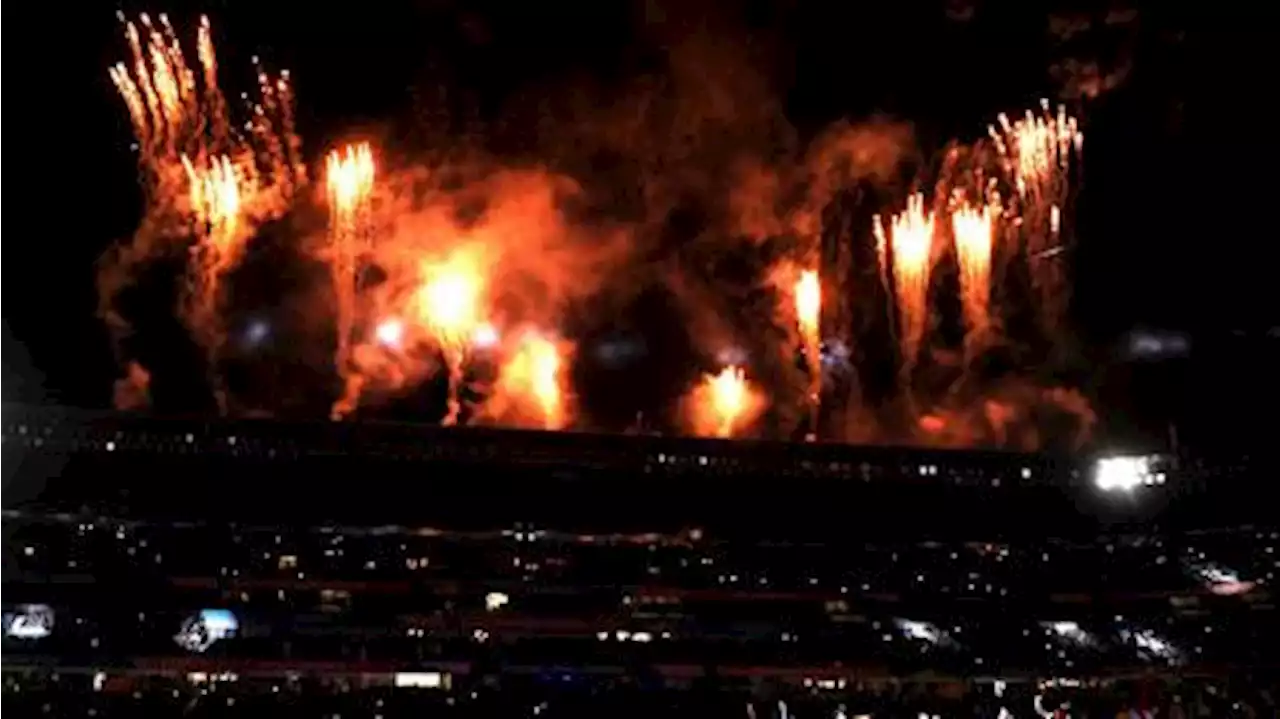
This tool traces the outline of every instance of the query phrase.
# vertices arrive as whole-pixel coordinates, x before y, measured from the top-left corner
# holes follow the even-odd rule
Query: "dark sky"
[[[1220,13],[1205,3],[1178,4],[946,2],[920,3],[680,2],[502,2],[258,3],[182,3],[174,25],[190,30],[198,6],[215,22],[224,87],[247,81],[250,54],[294,71],[305,150],[311,162],[343,134],[378,134],[387,144],[411,146],[479,137],[496,153],[526,151],[520,124],[536,124],[538,98],[572,87],[617,88],[663,70],[665,53],[693,35],[731,48],[742,69],[707,66],[709,74],[736,84],[744,73],[770,93],[802,139],[840,117],[865,118],[876,112],[913,123],[923,144],[978,133],[996,112],[1028,106],[1041,96],[1064,100],[1083,113],[1087,139],[1073,313],[1087,341],[1099,346],[1135,324],[1193,331],[1198,344],[1217,345],[1239,329],[1259,338],[1278,319],[1270,257],[1274,171],[1268,54],[1275,49],[1263,19]],[[105,334],[94,319],[94,261],[109,241],[129,234],[139,212],[127,120],[105,70],[125,53],[113,7],[65,12],[39,2],[22,10],[46,16],[10,20],[57,44],[11,59],[8,136],[10,140],[4,354],[6,399],[51,398],[73,404],[106,405],[114,369]],[[1246,369],[1263,364],[1247,352],[1244,359],[1213,360]],[[1251,381],[1235,377],[1230,396]],[[1182,369],[1159,371],[1186,380]],[[127,5],[127,11],[166,9]]]

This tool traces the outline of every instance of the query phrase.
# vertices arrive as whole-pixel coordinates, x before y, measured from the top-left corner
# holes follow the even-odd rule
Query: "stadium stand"
[[[1034,715],[1070,704],[1071,716],[1114,716],[1121,708],[1191,716],[1274,715],[1278,627],[1271,592],[1280,534],[1265,502],[1266,458],[1150,458],[1136,484],[1100,491],[1093,458],[375,425],[160,420],[62,410],[6,407],[4,423],[4,706],[44,715],[226,715],[256,712],[305,716],[519,716],[640,715],[793,717]]]

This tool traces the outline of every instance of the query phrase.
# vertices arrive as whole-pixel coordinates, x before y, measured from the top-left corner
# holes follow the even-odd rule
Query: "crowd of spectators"
[[[997,673],[1084,673],[1147,666],[1264,665],[1273,658],[1280,633],[1270,603],[1276,533],[1252,529],[1166,536],[1153,533],[1104,536],[1089,544],[1059,541],[800,544],[725,540],[696,528],[668,534],[582,535],[524,525],[482,532],[400,527],[260,527],[170,523],[10,512],[5,516],[6,607],[48,606],[57,623],[47,638],[5,640],[8,656],[57,656],[77,662],[127,664],[131,657],[181,653],[173,637],[205,608],[227,611],[238,620],[235,634],[200,647],[203,656],[239,660],[333,660],[406,666],[434,662],[460,662],[483,667],[564,663],[605,665],[866,666],[901,675],[930,670],[963,676]]]

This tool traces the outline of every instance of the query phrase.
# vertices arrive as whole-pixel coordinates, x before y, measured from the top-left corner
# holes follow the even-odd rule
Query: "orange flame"
[[[763,399],[747,379],[744,369],[730,365],[714,375],[705,375],[702,382],[695,390],[692,396],[692,419],[695,432],[701,435],[712,435],[723,438],[732,437],[754,418],[763,404]]]

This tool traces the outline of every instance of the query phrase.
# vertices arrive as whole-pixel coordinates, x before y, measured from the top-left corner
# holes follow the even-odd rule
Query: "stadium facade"
[[[343,691],[385,704],[409,694],[438,708],[495,699],[553,711],[586,696],[630,697],[609,711],[626,715],[662,694],[715,686],[714,701],[770,716],[909,707],[927,712],[1045,700],[1048,681],[1057,699],[1120,681],[1168,701],[1173,679],[1212,681],[1275,671],[1278,629],[1270,591],[1280,542],[1266,498],[1266,458],[1170,456],[1143,460],[1146,474],[1130,485],[1099,490],[1095,458],[346,423],[288,424],[260,421],[189,421],[45,408],[4,408],[6,687],[44,697],[53,681],[112,696],[218,696]]]

